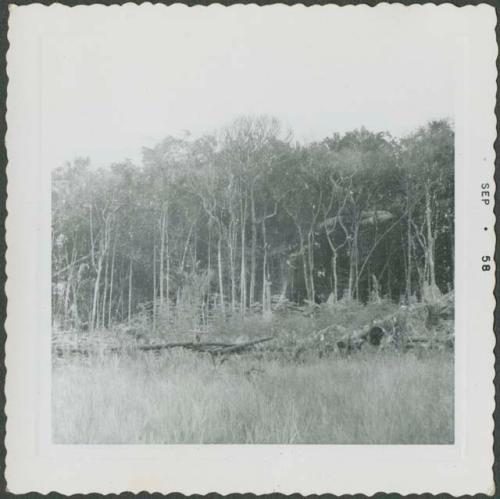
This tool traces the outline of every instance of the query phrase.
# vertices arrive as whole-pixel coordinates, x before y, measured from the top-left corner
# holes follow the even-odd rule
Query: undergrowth
[[[453,358],[449,352],[435,352],[419,358],[413,354],[363,353],[346,358],[332,357],[301,364],[234,356],[222,364],[214,364],[206,355],[177,351],[158,356],[142,353],[132,356],[89,358],[55,365],[53,371],[53,439],[55,443],[118,444],[228,443],[339,444],[447,444],[453,443]]]

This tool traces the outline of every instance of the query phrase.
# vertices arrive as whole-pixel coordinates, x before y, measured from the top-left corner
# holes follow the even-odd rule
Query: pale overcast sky
[[[128,158],[139,162],[142,146],[151,146],[170,134],[181,136],[185,129],[196,135],[218,128],[242,113],[265,113],[275,115],[293,130],[296,138],[303,141],[321,139],[330,134],[364,126],[375,131],[388,131],[398,137],[434,118],[454,117],[455,69],[459,47],[458,40],[467,22],[467,10],[446,6],[404,6],[328,8],[238,6],[234,7],[138,7],[130,4],[126,7],[42,7],[22,20],[19,33],[34,29],[41,33],[38,64],[42,82],[40,100],[43,155],[53,168],[77,156],[88,156],[96,166]]]

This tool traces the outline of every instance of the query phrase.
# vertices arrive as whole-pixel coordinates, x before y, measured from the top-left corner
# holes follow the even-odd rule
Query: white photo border
[[[10,8],[9,30],[7,118],[8,190],[6,230],[7,247],[6,393],[7,435],[6,477],[8,490],[14,493],[57,491],[61,493],[180,492],[186,494],[250,492],[257,494],[271,493],[332,494],[390,492],[407,493],[493,494],[494,333],[493,328],[495,269],[485,273],[481,269],[482,256],[494,256],[495,246],[493,203],[486,207],[481,198],[481,184],[489,183],[493,193],[496,131],[496,11],[489,5],[460,7],[464,17],[463,33],[457,35],[456,140],[455,217],[456,316],[455,381],[455,443],[451,445],[339,445],[150,445],[93,446],[52,444],[50,425],[50,285],[51,279],[50,216],[50,175],[43,161],[42,121],[44,110],[41,97],[44,45],[51,36],[51,23],[63,23],[66,16],[97,16],[108,19],[114,15],[156,16],[164,10],[192,9],[193,13],[206,9],[292,9],[298,17],[307,9],[315,9],[318,15],[341,8],[360,9],[443,9],[454,15],[456,6],[380,4],[375,7],[251,5],[196,7],[135,4],[107,7],[101,5],[70,7],[55,4],[49,7],[36,4]]]

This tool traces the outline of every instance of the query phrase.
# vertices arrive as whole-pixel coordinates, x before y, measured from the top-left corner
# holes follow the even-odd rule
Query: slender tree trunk
[[[119,318],[120,321],[123,321],[124,317],[124,286],[125,276],[124,278],[125,271],[124,267],[124,262],[122,261],[120,266],[119,277],[120,275],[119,281],[120,283],[118,300],[115,309],[115,317]]]
[[[118,299],[117,308],[116,314],[118,315],[118,310],[120,313],[120,318],[122,321],[125,315],[124,310],[124,288],[122,285],[120,292],[119,301]]]
[[[335,304],[338,300],[338,271],[337,267],[338,253],[338,248],[336,247],[333,239],[328,231],[326,224],[326,213],[323,222],[324,225],[326,238],[332,253],[331,262],[331,278],[332,276],[331,285],[331,291],[333,298]],[[335,230],[337,222],[335,222],[334,230]],[[346,243],[344,242],[342,246]]]
[[[412,293],[412,236],[411,232],[412,218],[411,201],[410,180],[407,176],[406,208],[407,216],[407,251],[406,274],[406,300],[409,304],[411,299]]]
[[[132,304],[132,300],[133,296],[132,294],[133,272],[133,268],[132,261],[130,258],[129,270],[128,291],[128,325],[130,326],[131,322]]]
[[[407,303],[410,303],[411,298],[412,294],[412,247],[411,224],[410,222],[411,218],[411,214],[408,209],[407,232],[407,259],[406,282],[406,297]]]
[[[170,243],[168,225],[168,219],[169,218],[165,217],[165,231],[164,229],[165,247],[166,267],[166,274],[162,278],[165,283],[165,294],[163,304],[165,307],[167,318],[169,317],[170,309],[170,255]]]
[[[64,292],[63,313],[62,323],[64,328],[68,327],[67,326],[69,313],[70,294],[72,281],[72,268],[70,268],[68,272],[67,280],[66,280]]]
[[[115,263],[116,245],[116,241],[117,237],[115,233],[115,237],[114,239],[112,256],[111,265],[110,288],[109,295],[109,299],[108,322],[108,327],[112,327],[112,305],[113,293],[114,273]]]
[[[244,202],[240,200],[241,224],[241,249],[240,282],[240,313],[245,316],[246,304],[246,238],[245,230],[246,220],[246,198]]]
[[[152,295],[153,313],[153,332],[157,331],[156,330],[156,305],[157,307],[156,298],[156,244],[154,244],[153,249],[153,291]],[[161,278],[161,273],[160,276]]]
[[[337,251],[335,248],[332,253],[331,265],[332,271],[332,279],[333,277],[332,287],[333,301],[336,303],[338,300],[338,284],[337,263],[337,257],[338,259]]]
[[[208,322],[208,315],[210,306],[211,290],[211,233],[211,224],[209,220],[208,229],[208,236],[207,259],[207,300],[206,304],[207,310],[207,324]]]
[[[102,255],[100,255],[98,260],[98,264],[97,273],[94,285],[94,290],[92,310],[91,319],[91,331],[94,331],[97,325],[97,317],[99,298],[100,281],[102,268]]]
[[[191,224],[185,243],[183,251],[183,253],[180,265],[180,270],[181,276],[184,271],[186,255],[189,248],[190,242],[195,224],[195,222]]]
[[[71,306],[72,308],[72,317],[74,326],[78,329],[80,326],[80,321],[78,303],[78,295],[79,285],[78,278],[74,281],[73,288],[73,302]]]
[[[263,247],[262,281],[263,282],[262,289],[262,312],[263,316],[266,320],[270,320],[272,316],[271,299],[271,284],[269,280],[269,275],[267,267],[267,242],[266,233],[265,218],[263,218],[262,223]]]
[[[70,301],[71,289],[74,278],[75,268],[75,263],[77,254],[75,249],[73,247],[71,262],[69,266],[68,275],[66,283],[65,291],[64,306],[64,315],[63,319],[64,327],[67,327],[68,318],[70,307]],[[73,293],[73,301],[76,301],[76,295],[77,294]]]
[[[350,300],[354,297],[352,296],[353,282],[353,243],[347,228],[341,218],[339,218],[339,223],[345,235],[345,241],[342,246],[347,245],[347,252],[349,259],[349,265],[348,286],[346,292],[343,290],[342,294],[342,298],[346,298]],[[347,297],[346,295],[347,291]]]
[[[306,254],[305,243],[302,231],[299,225],[297,223],[297,227],[299,235],[300,247],[300,251],[302,262],[304,282],[306,288],[306,292],[307,300],[311,300],[311,294],[308,265],[308,255]]]
[[[349,246],[349,267],[348,290],[348,295],[350,299],[358,298],[358,256],[358,250],[357,237],[358,229],[356,225],[353,230],[352,240]]]
[[[387,278],[387,290],[388,296],[392,299],[393,299],[392,286],[392,277],[391,266],[388,266],[388,268],[387,273],[388,271]]]
[[[93,234],[93,214],[92,205],[90,205],[89,214],[90,237],[91,241],[91,261],[94,268],[96,267],[95,258],[95,250]]]
[[[451,272],[450,279],[451,277],[451,286],[453,287],[455,271],[455,240],[454,236],[455,232],[455,224],[453,220],[451,221],[452,225],[449,231],[449,235],[450,253],[451,257],[449,261],[450,262]]]
[[[100,287],[100,283],[104,259],[107,257],[109,245],[109,227],[111,221],[109,215],[105,219],[104,228],[99,243],[99,254],[97,266],[97,273],[94,285],[94,293],[91,316],[90,320],[91,324],[90,328],[92,332],[99,324]],[[92,253],[95,251],[92,247]],[[93,260],[95,264],[95,260],[93,256]]]
[[[182,282],[184,281],[183,277],[186,257],[188,251],[193,230],[195,223],[193,223],[190,228],[185,243],[182,257],[179,269],[179,275],[181,276]],[[182,290],[182,286],[179,286],[177,292],[177,304],[179,304],[181,300]]]
[[[96,279],[94,283],[94,290],[92,306],[89,319],[89,330],[93,332],[95,325],[95,318],[97,302],[98,298],[100,271],[100,267],[96,264],[95,253],[95,248],[93,234],[93,215],[92,204],[89,210],[89,221],[91,245],[91,262],[94,269],[96,269],[97,274]]]
[[[164,302],[164,282],[165,278],[164,273],[165,251],[165,239],[166,211],[164,207],[162,207],[162,210],[160,222],[160,249],[159,272],[159,302],[160,312],[164,311],[163,310]]]
[[[262,309],[264,314],[265,309],[265,305],[266,282],[268,277],[267,270],[267,247],[266,232],[265,217],[262,221],[262,227],[263,247],[263,251],[262,274]]]
[[[208,234],[207,253],[207,269],[209,274],[210,274],[211,268],[211,224],[209,221],[208,228]]]
[[[250,279],[249,302],[250,308],[255,300],[256,273],[256,258],[257,236],[257,225],[255,209],[255,202],[254,189],[252,186],[251,193],[251,227],[252,231],[251,236],[251,260]]]
[[[235,237],[236,231],[233,222],[231,222],[226,234],[227,243],[229,256],[230,278],[231,294],[231,307],[233,313],[236,309],[236,279],[235,248]]]
[[[429,279],[429,283],[433,289],[436,285],[435,271],[434,238],[432,228],[432,217],[430,197],[430,188],[427,184],[425,195],[425,202],[427,234],[427,253],[428,263]]]
[[[218,272],[219,280],[219,285],[220,305],[223,316],[225,315],[224,290],[223,287],[223,273],[222,260],[221,245],[222,235],[220,230],[217,245]]]
[[[198,239],[197,235],[196,224],[195,225],[193,235],[193,241],[191,254],[192,258],[192,267],[193,271],[196,271],[197,267],[197,253]]]
[[[358,237],[359,231],[359,227],[357,225],[354,232],[354,236],[353,247],[355,248],[354,259],[354,267],[355,275],[354,273],[355,290],[355,294],[356,300],[359,300],[359,268],[358,270],[359,262]]]
[[[290,267],[283,257],[283,259],[281,259],[279,267],[280,271],[280,290],[281,288],[280,297],[280,301],[284,301],[287,297],[287,292],[290,279],[290,273],[291,275]]]
[[[349,251],[349,266],[348,287],[347,292],[349,301],[353,299],[353,294],[354,272],[354,256],[353,247],[352,243],[351,243]]]
[[[104,281],[104,287],[102,300],[101,321],[101,325],[103,328],[106,327],[105,320],[106,312],[107,308],[106,305],[106,301],[108,289],[108,280],[109,258],[109,253],[107,253],[106,258],[105,266]]]
[[[315,301],[315,293],[314,270],[315,265],[314,260],[314,240],[313,229],[311,228],[308,235],[308,271],[310,283],[309,285],[310,291],[310,295],[309,300],[314,303]]]
[[[309,275],[307,267],[307,259],[305,254],[303,254],[302,257],[303,271],[304,281],[306,289],[306,294],[307,300],[310,300],[310,295],[311,291],[309,285]]]

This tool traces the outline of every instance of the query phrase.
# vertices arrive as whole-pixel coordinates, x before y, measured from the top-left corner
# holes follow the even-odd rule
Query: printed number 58
[[[484,263],[482,266],[482,270],[484,271],[488,271],[492,268],[491,267],[489,264]],[[489,256],[483,256],[482,258],[482,262],[489,262],[491,261],[491,257]]]

